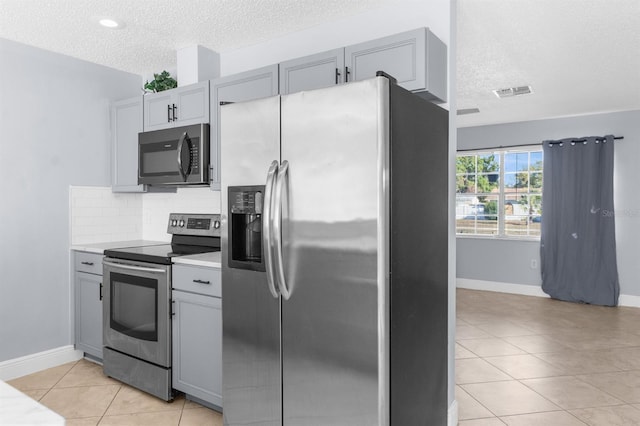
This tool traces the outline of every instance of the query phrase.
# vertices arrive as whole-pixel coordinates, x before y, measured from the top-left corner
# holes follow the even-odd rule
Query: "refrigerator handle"
[[[262,225],[262,239],[267,279],[269,290],[274,298],[278,298],[279,294],[276,288],[273,259],[273,250],[272,213],[273,207],[272,198],[276,175],[278,171],[278,161],[274,160],[271,164],[268,171],[265,188],[265,192],[263,200]]]
[[[273,206],[274,204],[272,221],[273,223],[273,232],[274,258],[276,277],[279,289],[281,294],[286,301],[291,297],[291,290],[287,285],[284,272],[281,227],[282,217],[282,196],[283,188],[286,184],[287,192],[289,187],[288,176],[289,178],[288,170],[289,164],[285,159],[280,166],[277,175]],[[288,203],[288,193],[287,196]]]

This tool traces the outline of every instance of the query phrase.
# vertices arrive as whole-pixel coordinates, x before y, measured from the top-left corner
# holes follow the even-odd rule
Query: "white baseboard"
[[[447,421],[448,426],[457,426],[458,424],[458,405],[457,400],[454,400],[449,407],[448,412],[448,423]]]
[[[542,291],[541,287],[532,285],[515,284],[509,283],[489,281],[461,278],[457,278],[457,283],[456,287],[459,288],[497,292],[515,294],[548,298],[549,296]],[[640,296],[628,295],[620,294],[618,305],[620,306],[633,307],[640,307]]]
[[[74,349],[73,345],[69,345],[17,358],[0,362],[0,380],[7,381],[70,362],[79,360],[83,355],[82,351],[78,351]]]

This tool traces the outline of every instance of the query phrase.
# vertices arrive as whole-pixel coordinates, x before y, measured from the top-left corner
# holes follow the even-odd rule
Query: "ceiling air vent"
[[[480,112],[479,108],[468,108],[464,109],[458,109],[457,111],[457,115],[464,115],[478,113]]]
[[[506,88],[494,90],[493,89],[493,93],[499,98],[513,97],[514,96],[528,94],[532,93],[532,90],[530,86],[520,86],[516,87]]]

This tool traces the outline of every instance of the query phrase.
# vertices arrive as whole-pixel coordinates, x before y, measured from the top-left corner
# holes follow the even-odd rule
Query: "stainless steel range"
[[[171,376],[171,271],[172,259],[178,256],[216,251],[220,251],[220,216],[211,214],[183,214],[171,213],[166,231],[172,235],[171,244],[134,247],[106,250],[103,265],[104,282],[103,333],[104,352],[103,365],[105,374],[165,400],[173,399]]]

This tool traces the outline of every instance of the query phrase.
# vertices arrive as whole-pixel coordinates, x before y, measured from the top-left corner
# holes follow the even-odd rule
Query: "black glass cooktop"
[[[164,244],[158,245],[131,247],[117,249],[105,250],[105,255],[109,257],[128,260],[154,263],[161,264],[171,264],[173,257],[219,251],[219,246],[206,246],[182,244]]]

